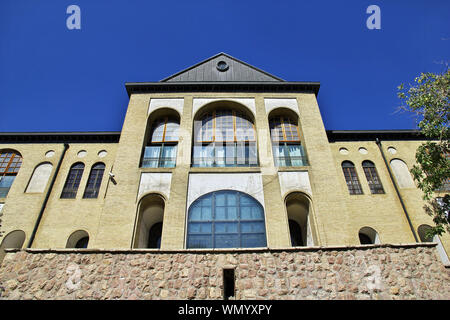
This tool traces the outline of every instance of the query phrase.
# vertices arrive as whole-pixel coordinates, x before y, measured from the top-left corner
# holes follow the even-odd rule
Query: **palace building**
[[[244,256],[252,261],[266,255],[292,255],[298,266],[296,253],[327,254],[328,247],[337,250],[386,250],[414,251],[411,257],[429,250],[437,256],[432,265],[449,265],[450,234],[427,240],[426,232],[433,222],[423,209],[422,191],[417,188],[409,171],[415,162],[415,150],[426,139],[416,130],[337,131],[325,129],[317,101],[320,83],[286,81],[226,54],[221,53],[157,82],[126,83],[129,103],[121,132],[0,133],[0,178],[1,242],[3,265],[0,269],[0,283],[11,297],[34,298],[17,275],[17,288],[4,285],[13,278],[14,263],[23,254],[34,262],[37,255],[57,254],[74,257],[81,253],[91,256],[110,252],[154,258],[174,261],[159,277],[157,269],[147,277],[172,282],[174,287],[162,285],[148,297],[171,298],[176,287],[174,263],[182,263],[189,271],[190,254],[194,263],[223,252],[218,285],[180,286],[180,298],[221,298],[226,292],[228,272],[233,271],[231,278],[240,279],[240,259]],[[273,298],[282,295],[269,288],[266,295],[242,281],[229,296],[240,298]],[[450,297],[447,275],[446,286],[440,297]],[[290,283],[287,294],[298,287]],[[260,290],[270,287],[266,279]],[[357,299],[366,293],[354,291]],[[292,293],[292,298],[302,298],[300,294]],[[275,280],[285,279],[277,273]],[[205,287],[206,297],[199,293]],[[413,290],[416,297],[423,297]]]

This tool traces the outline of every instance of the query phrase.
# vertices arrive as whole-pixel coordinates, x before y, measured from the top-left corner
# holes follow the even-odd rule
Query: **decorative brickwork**
[[[415,244],[411,245],[377,245],[353,247],[318,247],[299,249],[261,250],[224,250],[152,251],[148,250],[116,251],[86,250],[82,251],[58,250],[9,250],[0,268],[1,299],[223,299],[223,268],[235,268],[235,299],[450,299],[450,273],[439,260],[434,244]]]

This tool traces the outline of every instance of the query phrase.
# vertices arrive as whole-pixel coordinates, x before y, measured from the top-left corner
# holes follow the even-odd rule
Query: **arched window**
[[[89,239],[89,235],[86,231],[82,230],[78,230],[78,231],[73,232],[68,239],[66,246],[66,248],[86,248],[88,247]]]
[[[243,193],[237,191],[223,190],[213,192],[205,195],[196,200],[189,208],[188,219],[187,248],[239,248],[262,247],[266,247],[266,238],[264,212],[262,206],[253,198]]]
[[[392,159],[390,162],[394,176],[395,176],[399,188],[414,188],[415,186],[414,182],[407,166],[405,162],[399,159]]]
[[[133,248],[152,248],[159,249],[161,245],[161,241],[165,204],[164,200],[159,194],[148,194],[139,201],[137,220],[134,235]]]
[[[359,230],[358,234],[360,242],[362,245],[369,244],[379,244],[380,242],[380,240],[378,234],[373,228],[368,227],[364,227]]]
[[[289,224],[289,229],[291,241],[291,246],[313,246],[314,244],[312,233],[310,214],[311,207],[310,200],[303,194],[299,192],[293,192],[286,197],[285,205],[286,205],[287,216]]]
[[[356,171],[353,163],[349,161],[346,161],[342,162],[342,168],[347,185],[350,194],[354,195],[355,194],[363,194],[362,190]]]
[[[80,162],[76,163],[71,167],[64,186],[62,191],[61,198],[75,198],[77,193],[78,188],[83,174],[84,168],[84,164]]]
[[[168,116],[157,119],[159,120],[153,122],[150,133],[150,136],[144,151],[144,155],[142,161],[142,167],[149,167],[153,168],[162,167],[175,167],[176,161],[177,148],[179,129],[179,121],[174,117],[166,117]]]
[[[258,163],[257,158],[256,135],[253,123],[249,118],[239,111],[228,109],[219,109],[203,113],[199,120],[194,121],[194,139],[193,160],[192,162],[194,167],[224,167],[228,166],[232,167],[241,166],[256,166]]]
[[[26,193],[42,193],[44,192],[52,171],[53,167],[54,166],[50,163],[42,163],[37,166],[36,167],[33,173],[28,185],[26,189]]]
[[[0,246],[0,249],[13,248],[22,248],[26,236],[24,231],[20,230],[16,230],[7,234],[3,239]]]
[[[446,251],[442,244],[438,235],[431,236],[428,232],[431,230],[431,226],[423,224],[418,227],[418,234],[421,241],[422,242],[432,242],[437,243],[437,244],[436,248],[440,257],[442,262],[446,265],[450,265],[450,261]]]
[[[97,198],[98,196],[102,180],[105,168],[105,164],[101,163],[96,163],[98,164],[94,164],[91,170],[87,183],[84,193],[83,198]]]
[[[6,197],[21,166],[22,162],[22,158],[18,152],[12,151],[4,150],[0,152],[0,198],[4,198]]]
[[[362,164],[368,184],[372,194],[383,194],[384,190],[378,175],[377,172],[376,168],[373,162],[367,160],[362,162]]]
[[[272,148],[274,157],[275,165],[280,167],[289,166],[304,166],[308,165],[306,155],[300,140],[300,133],[297,122],[291,118],[285,115],[286,116],[279,116],[271,117],[269,121],[272,144]]]

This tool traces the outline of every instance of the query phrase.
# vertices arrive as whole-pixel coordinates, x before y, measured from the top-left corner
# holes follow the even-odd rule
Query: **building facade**
[[[186,252],[196,249],[231,249],[311,247],[355,246],[363,244],[401,244],[434,242],[441,261],[447,265],[450,251],[449,233],[427,240],[424,233],[434,222],[423,210],[422,193],[416,186],[409,171],[415,161],[415,149],[425,140],[416,130],[368,131],[327,131],[324,127],[317,100],[320,83],[314,82],[288,82],[225,54],[221,53],[158,82],[126,83],[129,103],[122,129],[118,132],[68,133],[0,133],[0,193],[2,248],[127,250],[152,248],[156,250]]]

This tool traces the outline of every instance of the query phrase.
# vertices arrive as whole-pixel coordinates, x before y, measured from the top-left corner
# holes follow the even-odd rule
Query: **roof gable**
[[[193,82],[197,81],[202,82],[219,82],[223,81],[230,82],[279,82],[284,80],[244,62],[224,53],[220,53],[164,79],[160,82]],[[223,60],[226,64],[226,70],[221,72],[218,68],[218,63]]]

